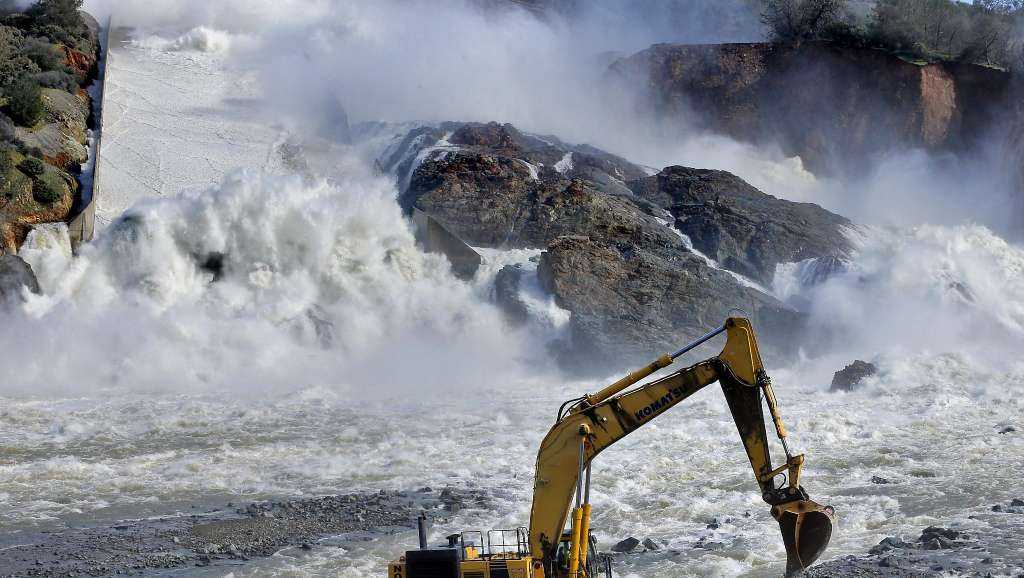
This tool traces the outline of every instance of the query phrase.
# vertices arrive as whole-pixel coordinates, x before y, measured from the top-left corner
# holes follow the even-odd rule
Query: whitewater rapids
[[[508,328],[486,294],[491,266],[471,284],[454,279],[442,257],[420,253],[395,202],[396,185],[353,150],[334,158],[334,179],[312,180],[263,170],[282,135],[276,129],[256,133],[238,149],[230,137],[189,143],[214,161],[193,172],[179,158],[168,164],[144,145],[106,148],[127,186],[151,168],[165,186],[122,189],[101,237],[74,261],[61,251],[26,252],[46,291],[0,319],[3,383],[0,387],[0,544],[16,543],[22,534],[191,511],[228,502],[447,485],[482,488],[495,497],[492,509],[464,509],[432,533],[434,542],[451,530],[522,526],[528,519],[536,447],[562,401],[605,385],[559,378],[544,356],[545,342],[559,334],[557,307],[522,331]],[[798,264],[781,270],[774,290],[782,297],[804,300],[812,316],[835,323],[851,337],[847,351],[785,367],[766,359],[795,448],[808,454],[804,485],[815,499],[836,506],[840,520],[826,558],[863,552],[887,535],[916,536],[927,524],[955,522],[983,534],[985,521],[968,518],[1024,494],[1018,475],[1024,468],[1024,365],[1014,353],[1024,341],[1024,251],[979,225],[869,232],[850,269],[820,287],[800,286]],[[616,564],[619,573],[650,578],[693,576],[778,576],[785,561],[781,538],[758,493],[724,401],[713,386],[606,452],[595,463],[593,524],[603,549],[630,535],[667,543],[661,552],[630,557]],[[414,533],[341,537],[311,551],[290,551],[237,568],[183,569],[180,575],[250,577],[382,577],[386,562],[416,542]],[[178,90],[198,90],[194,72],[224,74],[215,57],[185,52],[186,40],[149,45],[123,64],[140,73],[130,85],[137,102],[154,95],[156,74],[179,80]],[[876,362],[882,370],[857,393],[828,393],[830,374],[857,356]],[[121,116],[124,143],[141,142],[155,106],[140,118],[128,107]],[[244,133],[246,120],[224,113],[222,136]],[[208,109],[182,107],[179,112],[214,122]],[[157,70],[139,68],[152,53],[159,55]],[[225,40],[216,36],[199,44],[216,50]]]
[[[332,184],[239,171],[211,190],[138,203],[58,277],[43,280],[48,291],[4,318],[5,376],[0,423],[0,509],[5,541],[17,540],[14,534],[158,515],[226,502],[329,494],[364,489],[462,486],[483,488],[495,496],[495,509],[465,510],[435,532],[435,539],[455,528],[515,527],[527,521],[535,450],[562,400],[596,389],[601,383],[562,383],[549,372],[528,338],[507,329],[481,286],[456,281],[441,258],[419,253],[393,199],[393,180],[372,175],[353,162],[350,180]],[[1019,496],[1018,472],[1024,465],[1024,437],[998,431],[1020,421],[1024,366],[1015,361],[997,369],[990,360],[968,350],[877,356],[883,372],[855,394],[827,393],[832,359],[782,368],[768,359],[792,438],[809,457],[805,483],[812,495],[834,505],[841,514],[829,557],[863,551],[887,535],[912,534],[927,525],[967,516]],[[785,555],[775,525],[757,493],[726,405],[713,387],[600,456],[595,469],[595,526],[604,548],[629,534],[667,542],[664,552],[628,558],[619,569],[642,576],[775,576]],[[341,542],[309,552],[288,552],[233,571],[235,576],[375,576],[415,538],[407,533]],[[946,257],[939,270],[974,283],[985,265],[1006,272],[1002,264],[1024,262],[1021,252],[978,227],[965,227],[912,237]],[[226,256],[219,281],[199,265],[213,252]],[[999,284],[1011,297],[1021,284],[1020,270]],[[724,545],[719,551],[696,547],[700,539]],[[887,478],[892,484],[872,485],[872,476]]]

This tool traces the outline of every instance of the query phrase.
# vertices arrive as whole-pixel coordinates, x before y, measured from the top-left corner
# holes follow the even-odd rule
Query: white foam
[[[554,166],[555,170],[562,174],[566,174],[572,171],[574,167],[573,156],[573,152],[567,152]]]
[[[228,53],[236,39],[235,35],[223,30],[219,30],[200,25],[178,36],[169,38],[157,35],[150,35],[137,39],[133,42],[138,46],[159,51],[189,51],[223,53]]]

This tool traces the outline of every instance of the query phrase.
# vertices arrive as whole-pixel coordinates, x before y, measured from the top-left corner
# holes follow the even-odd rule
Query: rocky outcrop
[[[994,118],[1004,113],[1010,81],[1009,74],[991,68],[957,63],[915,64],[883,51],[839,46],[827,43],[805,43],[799,46],[757,43],[749,44],[687,45],[659,44],[612,65],[613,76],[648,88],[648,106],[662,117],[696,121],[699,126],[751,143],[779,143],[787,153],[801,156],[807,166],[820,173],[857,169],[869,160],[895,146],[953,150],[969,148],[985,139]]]
[[[770,285],[776,263],[836,255],[847,248],[842,231],[850,222],[815,206],[786,202],[766,195],[728,173],[671,167],[653,176],[627,161],[592,148],[565,144],[557,139],[524,134],[509,125],[447,123],[438,127],[421,127],[410,132],[387,153],[382,164],[408,183],[399,200],[408,211],[425,213],[471,246],[544,249],[538,268],[538,281],[571,316],[567,339],[556,347],[564,364],[577,370],[603,372],[638,363],[702,334],[738,308],[753,317],[773,353],[794,349],[803,318],[757,285]],[[515,271],[506,271],[504,280],[510,285]],[[693,237],[692,244],[674,225]],[[515,307],[506,294],[503,304]]]
[[[790,329],[798,328],[799,316],[768,295],[740,284],[728,272],[712,268],[697,255],[679,249],[672,257],[637,245],[610,243],[585,236],[564,236],[554,241],[542,256],[538,274],[541,285],[556,297],[559,305],[572,312],[570,340],[560,348],[564,364],[576,370],[609,370],[625,364],[635,365],[662,353],[676,349],[685,342],[718,325],[737,307],[757,317],[759,327],[777,335],[788,323]],[[780,352],[781,340],[767,340],[774,354]]]
[[[0,308],[15,302],[21,302],[25,291],[37,294],[41,292],[40,286],[31,266],[19,257],[12,255],[0,255]]]
[[[694,247],[727,268],[767,285],[771,285],[777,264],[823,257],[837,258],[849,251],[849,242],[844,231],[852,225],[848,220],[811,203],[798,203],[782,200],[763,193],[736,176],[723,171],[697,169],[676,166],[666,168],[658,174],[629,184],[637,196],[668,210],[675,220],[675,227],[689,237]]]
[[[16,136],[24,146],[30,149],[37,149],[48,163],[69,172],[77,172],[79,166],[88,160],[88,145],[87,122],[89,116],[90,99],[84,91],[74,95],[59,89],[43,89],[43,101],[47,116],[40,126],[29,128],[17,127]]]
[[[1019,513],[974,514],[969,517],[987,522],[978,526],[977,521],[969,532],[953,527],[932,526],[925,528],[917,538],[892,536],[884,538],[865,555],[840,557],[809,568],[802,575],[808,578],[937,578],[947,576],[1018,576],[1024,562],[1024,542],[1019,531]]]
[[[865,379],[878,373],[878,368],[873,364],[860,360],[856,360],[843,369],[835,372],[829,391],[852,391],[858,388]]]

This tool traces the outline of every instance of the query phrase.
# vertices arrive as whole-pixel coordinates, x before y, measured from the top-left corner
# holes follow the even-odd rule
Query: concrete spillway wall
[[[97,80],[101,88],[97,103],[93,103],[93,113],[95,117],[94,136],[94,145],[89,162],[92,167],[91,187],[82,187],[80,198],[76,204],[81,207],[72,214],[68,222],[68,228],[72,249],[76,252],[82,243],[92,241],[95,231],[95,215],[101,190],[100,183],[100,159],[102,143],[102,122],[104,106],[104,97],[106,90],[106,75],[112,19],[108,19],[105,29],[101,35],[100,45],[101,53]]]

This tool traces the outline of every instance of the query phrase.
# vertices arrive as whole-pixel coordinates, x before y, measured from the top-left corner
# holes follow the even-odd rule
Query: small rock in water
[[[896,537],[887,537],[880,541],[879,544],[871,548],[869,552],[871,554],[880,554],[893,549],[903,549],[911,547],[911,544],[905,542]]]
[[[720,528],[720,523],[718,519],[714,518],[707,523],[707,529],[716,529]]]
[[[723,542],[710,541],[699,544],[699,547],[706,550],[715,551],[720,551],[725,550],[726,546]]]
[[[634,551],[641,541],[633,537],[628,537],[613,546],[611,551],[621,553],[628,553]]]
[[[1004,434],[1016,432],[1017,431],[1015,427],[1011,426],[1006,426],[999,431],[1000,434]]]
[[[873,364],[859,360],[855,361],[841,370],[835,373],[831,384],[830,391],[853,391],[866,378],[874,375],[878,372],[878,368]]]
[[[301,545],[301,549],[306,550],[312,550],[312,545],[308,543],[304,543]]]
[[[951,549],[953,546],[953,542],[940,536],[937,536],[924,542],[923,548],[927,550],[934,550]]]
[[[650,538],[645,538],[642,543],[645,549],[651,551],[657,551],[661,549],[659,545]]]
[[[1010,506],[1016,508],[1020,507],[1024,509],[1024,500],[1015,498],[1011,501]]]
[[[871,479],[871,483],[881,485],[890,484],[891,482],[887,479],[883,477],[877,476],[873,476]]]

